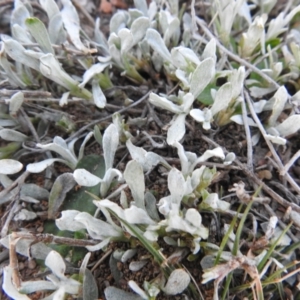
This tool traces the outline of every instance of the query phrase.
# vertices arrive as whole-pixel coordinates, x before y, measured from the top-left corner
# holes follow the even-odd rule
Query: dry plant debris
[[[299,1],[215,0],[204,1],[154,0],[115,1],[65,0],[13,0],[0,2],[0,145],[1,271],[2,299],[108,299],[226,299],[296,299],[300,296],[299,260],[300,232],[299,139],[300,9]]]

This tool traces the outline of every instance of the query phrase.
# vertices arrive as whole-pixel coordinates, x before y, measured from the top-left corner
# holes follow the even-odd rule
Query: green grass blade
[[[239,248],[240,239],[243,227],[249,212],[252,206],[253,202],[254,201],[250,201],[247,206],[243,214],[243,216],[240,221],[236,234],[236,238],[235,239],[233,248],[232,253],[235,257],[237,255]]]
[[[224,289],[222,293],[221,299],[224,300],[228,294],[229,287],[233,276],[233,272],[232,272],[230,273],[229,273],[226,279]]]
[[[146,250],[151,253],[154,258],[161,266],[166,263],[166,260],[164,256],[152,246],[152,245],[143,235],[142,231],[135,225],[129,223],[123,219],[121,218],[111,210],[107,208],[108,211],[113,215],[122,223],[127,227],[128,227],[130,231],[134,233],[134,234],[138,239],[143,246],[144,246]]]
[[[272,244],[268,251],[259,264],[257,268],[259,273],[261,272],[265,264],[272,254],[280,240],[286,233],[290,228],[292,224],[291,222],[282,232],[275,242]]]
[[[239,214],[243,206],[243,204],[241,204],[238,209],[236,214],[233,219],[228,230],[224,236],[221,243],[220,247],[215,260],[214,265],[216,265],[218,264],[222,253],[228,241],[230,233],[232,232],[234,227],[236,223],[238,218],[238,214]]]

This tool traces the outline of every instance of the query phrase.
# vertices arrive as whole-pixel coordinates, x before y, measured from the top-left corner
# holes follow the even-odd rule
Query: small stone
[[[28,264],[28,268],[31,269],[35,269],[36,265],[36,261],[33,259],[29,259]]]
[[[43,226],[39,226],[37,229],[38,234],[39,233],[42,233],[44,229]]]
[[[24,269],[25,268],[25,264],[23,262],[19,262],[18,265],[18,267],[19,271]]]
[[[272,178],[272,173],[268,170],[262,170],[258,172],[258,176],[261,180],[265,179],[267,180],[271,180]]]

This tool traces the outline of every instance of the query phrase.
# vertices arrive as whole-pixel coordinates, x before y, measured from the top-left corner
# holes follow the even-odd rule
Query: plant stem
[[[12,235],[15,238],[19,238],[32,239],[38,242],[51,243],[61,244],[66,245],[77,247],[81,247],[90,246],[96,245],[99,242],[92,240],[78,239],[63,237],[55,236],[51,234],[35,234],[20,232],[13,232]]]

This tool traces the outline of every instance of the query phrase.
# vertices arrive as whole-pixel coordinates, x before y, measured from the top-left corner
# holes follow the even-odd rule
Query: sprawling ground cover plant
[[[294,293],[299,265],[295,251],[299,246],[299,183],[289,172],[299,157],[299,144],[292,145],[300,128],[299,99],[300,37],[298,25],[300,6],[296,1],[289,1],[284,11],[277,14],[281,4],[276,1],[214,0],[181,4],[175,0],[134,0],[134,8],[116,11],[109,20],[109,33],[100,31],[100,19],[92,19],[83,1],[55,0],[23,1],[15,0],[10,11],[0,2],[0,17],[10,25],[8,31],[0,35],[0,136],[3,141],[0,148],[0,205],[11,203],[11,210],[3,219],[1,244],[10,250],[9,265],[3,268],[3,290],[12,299],[30,299],[28,295],[35,292],[44,292],[43,299],[65,299],[66,295],[82,299],[97,299],[101,293],[108,299],[153,299],[181,294],[188,299],[207,299],[202,293],[212,288],[207,282],[214,280],[213,299],[239,294],[256,299],[268,298],[276,292],[284,299],[284,293]],[[160,271],[141,286],[134,280],[127,280],[133,293],[111,286],[99,291],[94,276],[89,267],[91,253],[105,252],[110,256],[109,265],[116,287],[123,275],[116,265],[128,262],[130,272],[142,271],[147,263],[158,267]],[[17,271],[17,253],[41,261],[40,269],[51,271],[41,280],[22,281]],[[14,223],[25,224],[42,216],[36,209],[44,199],[48,201],[47,220],[54,220],[47,230],[51,235],[12,230]],[[230,127],[245,131],[246,157],[229,149],[221,134]],[[84,105],[101,119],[86,116],[88,125],[77,126],[68,112],[68,105]],[[273,185],[285,189],[287,200],[261,180],[272,178],[271,169],[280,174]],[[186,265],[193,261],[201,271],[201,278],[195,279]],[[26,178],[35,179],[38,174],[45,179],[43,188],[34,181],[24,183]],[[222,176],[228,176],[231,195],[223,190]],[[74,272],[67,269],[68,259],[81,267]],[[65,138],[50,133],[54,123]],[[254,146],[266,153],[268,148],[269,155],[253,153]],[[203,148],[195,142],[198,138],[209,145]],[[253,188],[254,192],[247,193],[244,180]],[[243,181],[238,181],[235,171],[244,174]],[[141,248],[148,253],[135,260]],[[84,25],[83,18],[88,18],[93,27]],[[69,171],[56,171],[62,164]],[[101,155],[90,150],[94,144]],[[135,93],[143,96],[134,102]],[[212,225],[216,225],[218,233],[214,234]]]

